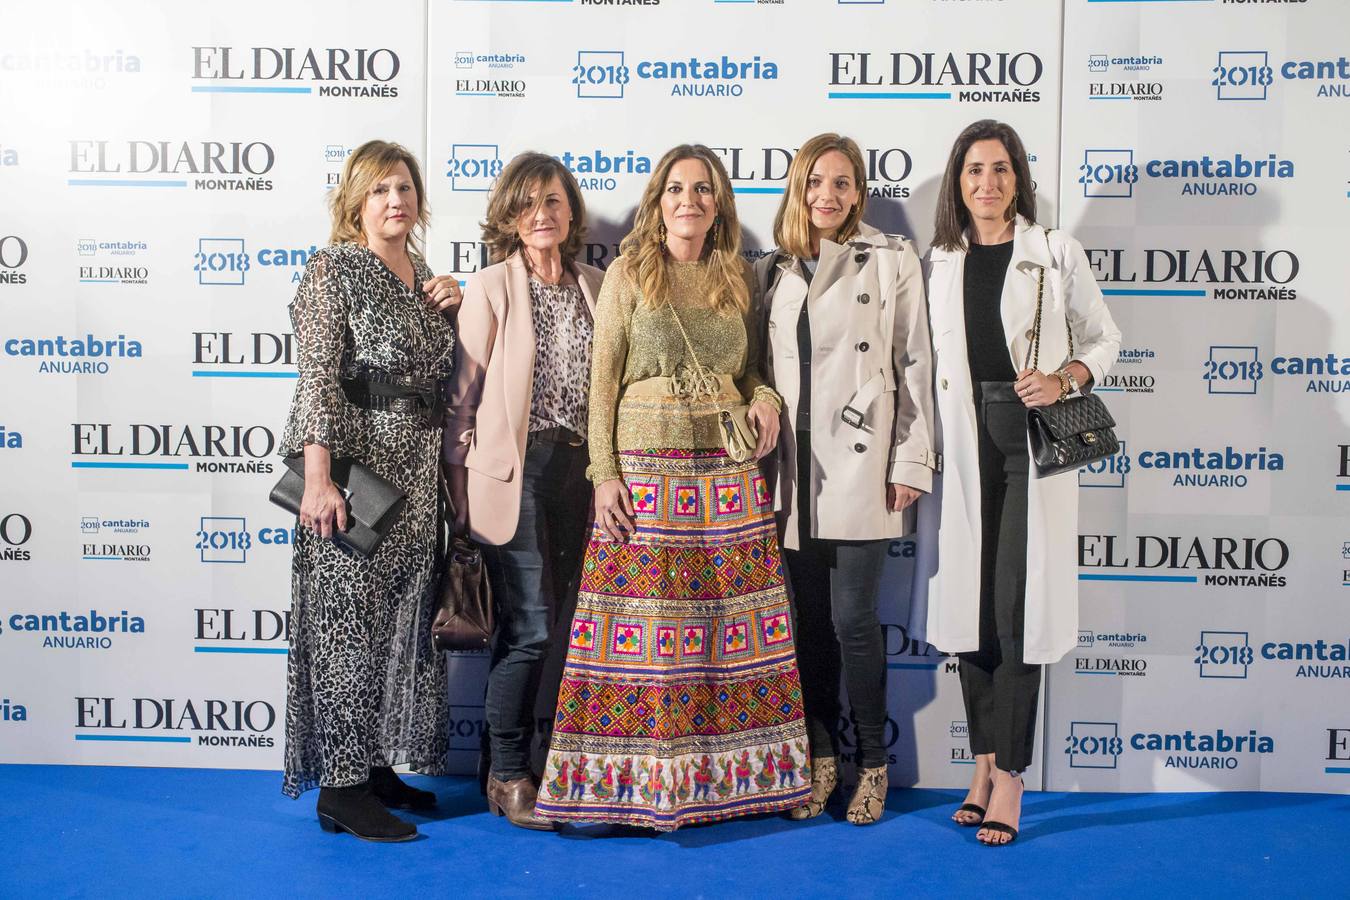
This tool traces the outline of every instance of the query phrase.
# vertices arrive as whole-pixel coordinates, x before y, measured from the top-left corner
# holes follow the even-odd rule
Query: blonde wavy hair
[[[684,159],[702,160],[708,171],[719,221],[708,231],[702,256],[705,267],[705,286],[712,306],[718,310],[734,309],[744,315],[749,305],[749,290],[744,273],[745,264],[741,256],[742,240],[731,184],[723,164],[713,151],[701,144],[682,144],[668,151],[658,163],[645,189],[635,216],[633,229],[620,243],[620,252],[630,275],[638,285],[645,303],[652,308],[665,304],[670,291],[669,262],[663,239],[662,195],[673,166]]]
[[[810,235],[811,223],[806,196],[809,176],[820,157],[831,151],[839,151],[847,157],[852,166],[859,197],[857,204],[850,212],[832,239],[837,243],[844,243],[857,235],[863,217],[867,196],[867,173],[862,153],[856,142],[850,138],[833,133],[815,135],[803,144],[789,165],[786,190],[774,221],[773,232],[775,243],[781,250],[795,257],[810,259],[812,255]]]
[[[388,176],[400,162],[406,164],[411,175],[418,204],[416,223],[407,238],[407,250],[419,257],[425,231],[429,221],[429,211],[419,164],[411,152],[400,144],[373,139],[361,145],[349,155],[344,165],[339,186],[332,191],[329,197],[332,225],[329,241],[334,244],[347,242],[364,243],[365,239],[361,217],[366,200],[373,186]]]

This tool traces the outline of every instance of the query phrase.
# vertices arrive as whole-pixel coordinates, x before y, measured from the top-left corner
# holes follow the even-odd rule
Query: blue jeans
[[[558,614],[575,582],[587,538],[587,515],[592,487],[584,476],[588,458],[587,447],[529,437],[522,472],[522,495],[519,522],[513,538],[501,546],[484,546],[482,550],[497,609],[497,623],[486,690],[485,710],[490,742],[492,775],[505,782],[530,774],[530,741],[533,734],[534,712],[543,665],[550,648],[550,632]]]

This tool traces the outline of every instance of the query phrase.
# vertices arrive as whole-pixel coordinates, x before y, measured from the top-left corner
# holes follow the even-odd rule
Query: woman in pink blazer
[[[469,279],[459,314],[458,356],[445,435],[445,454],[457,529],[480,543],[499,613],[485,700],[492,763],[487,785],[489,808],[518,826],[548,831],[552,825],[534,815],[536,784],[528,764],[534,707],[553,617],[577,571],[585,544],[590,487],[584,473],[589,459],[586,441],[593,312],[603,272],[575,260],[585,237],[584,206],[576,180],[557,159],[543,154],[525,152],[511,161],[493,186],[482,234],[494,263]]]

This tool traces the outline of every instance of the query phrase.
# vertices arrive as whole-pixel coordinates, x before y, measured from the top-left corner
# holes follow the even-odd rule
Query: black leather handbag
[[[404,492],[360,462],[350,459],[334,458],[331,463],[331,478],[347,500],[347,531],[333,530],[333,540],[365,558],[371,558],[391,529],[407,502]],[[285,458],[285,472],[270,493],[269,501],[298,516],[304,491],[304,456],[294,456]]]
[[[1095,393],[1062,399],[1049,406],[1029,409],[1027,413],[1029,441],[1038,477],[1046,477],[1084,466],[1094,461],[1116,454],[1119,450],[1119,442],[1114,431],[1115,423],[1106,406]],[[1045,269],[1041,267],[1039,275],[1036,312],[1032,338],[1024,368],[1038,368]],[[1065,318],[1070,360],[1074,351],[1072,328]]]

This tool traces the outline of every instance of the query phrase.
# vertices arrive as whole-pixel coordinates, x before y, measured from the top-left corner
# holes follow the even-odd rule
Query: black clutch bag
[[[1029,409],[1027,413],[1028,437],[1038,477],[1044,477],[1079,468],[1097,460],[1116,454],[1119,450],[1114,421],[1102,400],[1093,393],[1061,400],[1049,406]],[[1045,269],[1040,267],[1035,318],[1025,368],[1038,368]],[[1066,318],[1069,358],[1073,358],[1074,346],[1072,330]]]
[[[331,478],[347,499],[347,531],[334,530],[333,539],[363,557],[370,558],[391,529],[407,502],[404,492],[360,462],[349,459],[333,459],[331,463]],[[270,493],[269,501],[298,516],[304,489],[304,462],[303,455],[285,458],[285,472]]]

